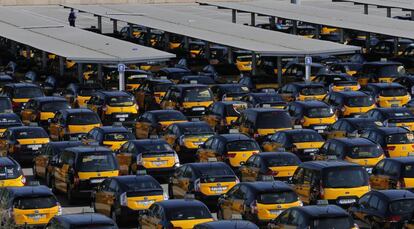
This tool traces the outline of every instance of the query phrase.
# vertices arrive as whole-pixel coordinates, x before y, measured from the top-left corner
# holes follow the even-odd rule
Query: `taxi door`
[[[69,184],[67,183],[68,179],[68,175],[70,167],[71,166],[73,165],[73,160],[74,162],[73,155],[70,153],[62,153],[60,156],[58,163],[54,170],[54,185],[52,182],[52,187],[54,186],[56,189],[62,192],[67,192],[67,188]]]
[[[174,146],[175,142],[177,138],[177,136],[178,135],[174,134],[178,132],[178,128],[175,126],[171,126],[169,127],[168,127],[164,136],[162,137],[166,140],[170,146]]]
[[[34,104],[32,103],[27,103],[25,109],[22,110],[21,114],[22,122],[27,125],[29,124],[36,119],[36,112],[33,108]]]
[[[279,91],[279,94],[285,102],[290,102],[294,100],[294,87],[291,85],[287,85],[283,86]]]
[[[139,139],[143,139],[148,138],[148,137],[150,133],[151,125],[151,121],[149,120],[145,117],[141,117],[135,125],[135,130],[136,138]]]
[[[311,171],[300,168],[299,172],[296,175],[295,173],[294,184],[295,184],[294,187],[295,192],[297,193],[302,202],[307,203],[309,204],[310,202],[311,180],[310,179]]]
[[[198,157],[199,162],[208,162],[215,158],[216,158],[216,152],[212,147],[217,145],[219,141],[219,140],[215,138],[205,142],[204,146],[198,149],[196,154]]]
[[[9,142],[8,138],[10,134],[11,133],[7,131],[3,134],[4,135],[0,137],[0,155],[3,156],[7,156],[9,149]]]
[[[238,186],[230,191],[229,192],[226,197],[221,204],[222,215],[225,220],[232,220],[234,215],[239,215],[243,212],[243,208],[244,200],[242,200],[243,196],[242,189],[241,191],[242,186]]]
[[[155,205],[155,207],[150,209],[148,213],[148,214],[141,216],[141,221],[140,219],[141,227],[143,229],[152,229],[157,228],[157,229],[162,227],[161,225],[162,213],[162,209]]]
[[[250,157],[246,162],[246,164],[240,167],[240,169],[242,181],[248,182],[248,181],[252,182],[256,181],[260,170],[260,161],[259,157],[255,156],[254,157]]]
[[[187,167],[185,167],[183,171],[182,169],[177,175],[175,175],[171,178],[172,180],[172,189],[174,196],[174,198],[179,198],[183,199],[185,195],[188,191],[192,176],[192,173],[191,168]]]
[[[213,112],[214,108],[214,106],[208,108],[208,114],[202,117],[201,119],[207,123],[210,126],[214,129],[218,126],[221,120],[221,117]]]
[[[111,189],[110,190],[111,184],[109,182],[105,182],[107,183],[102,185],[100,190],[95,194],[95,207],[98,212],[105,215],[110,217],[111,215],[111,209],[114,204],[115,194]],[[111,183],[116,181],[111,180],[113,181]]]
[[[392,163],[388,161],[380,161],[375,167],[373,170],[372,174],[369,179],[370,184],[373,189],[381,189],[379,190],[392,188],[390,184],[391,178],[388,174],[389,170],[388,172],[387,170],[392,167]]]
[[[146,96],[150,96],[150,93],[147,85],[141,85],[141,87],[137,90],[136,90],[135,94],[135,98],[137,103],[140,108],[145,108],[145,100]]]
[[[63,133],[65,128],[64,126],[64,122],[63,118],[61,114],[58,114],[52,121],[50,124],[49,130],[50,134],[50,138],[54,140],[59,140],[62,136],[63,138]]]
[[[39,176],[44,177],[46,176],[46,172],[49,159],[49,154],[51,150],[49,147],[44,147],[41,151],[35,158],[34,162],[35,166],[35,170],[34,172]]]
[[[179,91],[171,90],[172,91],[168,91],[164,98],[162,100],[160,104],[162,110],[163,109],[172,109],[176,108],[177,102],[178,102],[180,97],[180,93]]]
[[[273,142],[274,141],[270,142],[264,142],[262,145],[263,148],[265,152],[271,152],[278,151],[280,149],[284,148],[282,144],[277,142]]]
[[[117,160],[119,165],[120,175],[127,175],[131,173],[130,169],[133,170],[129,167],[133,167],[133,165],[136,169],[136,163],[133,164],[132,158],[133,156],[131,152],[135,152],[135,148],[133,144],[129,143],[125,143],[125,144],[121,146],[121,147],[116,155]]]

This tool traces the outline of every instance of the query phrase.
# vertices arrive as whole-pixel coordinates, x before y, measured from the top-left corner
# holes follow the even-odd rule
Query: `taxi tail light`
[[[163,196],[163,200],[168,200],[169,198],[169,197],[168,193],[166,193],[164,192]]]
[[[276,176],[278,173],[279,172],[275,171],[269,169],[266,173],[266,175],[272,176]]]
[[[322,200],[323,199],[325,194],[324,191],[323,185],[321,181],[319,187],[319,196]]]
[[[255,131],[253,135],[254,138],[259,138],[260,136],[261,135],[257,132],[259,131]]]
[[[59,202],[57,204],[58,210],[57,215],[62,215],[62,208]]]
[[[252,214],[258,214],[257,201],[256,199],[255,201],[253,201],[250,205],[250,209]]]
[[[20,144],[15,144],[14,146],[13,144],[12,151],[14,152],[18,152],[20,150],[21,146]]]
[[[305,123],[305,119],[303,117],[299,122],[301,123],[299,124],[304,124]]]
[[[388,151],[392,151],[396,149],[396,146],[387,146],[386,149]]]
[[[354,227],[355,229],[359,229],[360,227],[359,228],[358,224],[354,223]]]
[[[24,184],[26,184],[26,179],[24,175],[21,180],[22,184],[26,185]]]
[[[194,191],[195,191],[199,192],[200,190],[201,185],[201,181],[202,180],[198,179],[194,181]]]
[[[397,189],[404,188],[405,188],[405,182],[403,177],[402,179],[398,180],[396,186]]]
[[[103,106],[102,109],[102,111],[105,111],[103,112],[107,111],[108,107],[107,106]]]
[[[128,193],[124,192],[120,195],[120,197],[119,201],[121,206],[127,206],[127,194]]]
[[[389,216],[387,219],[388,222],[399,222],[401,220],[401,216],[399,215],[391,215],[393,216]]]
[[[180,166],[180,161],[177,153],[174,153],[174,156],[175,166],[178,167]]]
[[[238,177],[236,175],[235,180],[236,185],[237,184],[241,182],[240,181]]]
[[[228,153],[227,156],[229,158],[235,158],[236,157],[236,153]]]

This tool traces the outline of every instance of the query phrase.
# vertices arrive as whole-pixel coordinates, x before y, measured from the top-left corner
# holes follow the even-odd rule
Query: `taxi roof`
[[[387,114],[392,113],[405,112],[409,112],[411,115],[412,113],[413,112],[406,107],[377,107],[379,108],[374,108],[374,110],[378,110],[379,112]]]
[[[70,108],[66,109],[60,110],[61,113],[65,115],[81,113],[91,113],[95,114],[96,113],[91,110],[87,108]]]
[[[153,83],[157,83],[168,84],[172,84],[174,83],[170,80],[166,79],[153,78],[149,78],[149,80],[147,77],[146,81]]]
[[[310,161],[304,162],[299,166],[302,167],[312,169],[320,170],[328,168],[339,167],[361,167],[360,165],[344,161],[339,161],[339,160],[337,161]]]
[[[128,142],[133,144],[136,145],[147,145],[152,144],[167,143],[164,139],[160,138],[156,138],[154,139],[143,139],[129,140]]]
[[[170,67],[168,68],[164,68],[159,71],[162,71],[168,73],[179,73],[186,72],[191,73],[191,71],[185,68],[175,67]]]
[[[284,182],[280,181],[274,181],[270,182],[262,181],[257,181],[255,182],[246,182],[240,183],[249,187],[255,191],[258,192],[278,191],[292,191],[292,189],[289,185]]]
[[[273,108],[249,108],[247,109],[246,109],[242,111],[243,113],[246,112],[258,113],[273,112],[285,112],[287,111],[283,109]]]
[[[194,126],[198,126],[202,125],[205,126],[209,126],[206,122],[202,121],[197,121],[193,122],[182,122],[171,124],[177,126],[178,128],[182,128]]]
[[[247,87],[243,84],[238,83],[234,83],[232,84],[218,84],[214,85],[214,87],[225,88],[240,87]]]
[[[401,87],[406,88],[400,84],[396,83],[368,83],[368,86],[371,86],[376,87],[381,89],[393,87]]]
[[[376,121],[372,118],[340,118],[342,119],[338,119],[338,121],[343,121],[353,124],[357,124],[364,123],[370,121],[370,122],[374,122]]]
[[[89,146],[83,145],[81,146],[71,147],[66,149],[66,151],[70,151],[76,153],[82,154],[85,153],[102,152],[112,152],[109,148],[101,146]]]
[[[317,131],[310,129],[291,129],[287,130],[282,130],[277,132],[288,134],[286,135],[293,135],[303,133],[313,133],[318,134]]]
[[[15,113],[0,113],[0,118],[19,118],[20,121],[20,117]]]
[[[43,103],[41,102],[57,101],[67,101],[64,97],[56,96],[43,96],[41,97],[37,97],[30,99],[36,101]]]
[[[9,127],[8,130],[11,131],[17,131],[31,129],[38,129],[44,131],[45,131],[42,127],[34,126],[16,126],[14,127]]]
[[[367,131],[373,131],[378,132],[384,135],[388,135],[402,133],[406,133],[410,132],[410,131],[404,128],[400,127],[379,127],[377,128],[370,129]]]
[[[186,208],[197,207],[201,206],[205,206],[202,202],[194,199],[172,199],[168,200],[166,200],[158,202],[155,203],[165,209],[181,207]]]
[[[247,104],[246,102],[242,101],[218,101],[213,103],[218,104],[229,105],[240,104]]]
[[[57,149],[71,148],[76,146],[80,146],[84,144],[80,141],[53,141],[51,142],[50,142],[46,145],[50,145],[52,148]]]
[[[324,102],[323,101],[315,100],[311,100],[309,101],[295,101],[290,104],[297,104],[305,108],[324,107],[328,107],[329,108],[330,106]]]
[[[346,145],[347,146],[366,145],[377,145],[377,144],[368,139],[364,138],[334,138],[327,141],[334,141],[339,142]]]
[[[297,155],[293,153],[289,152],[262,152],[260,153],[255,155],[262,158],[271,158],[277,156],[277,157],[286,156],[292,156],[297,157]]]
[[[50,196],[54,195],[52,191],[47,187],[43,185],[38,185],[40,186],[33,186],[13,187],[6,187],[6,189],[13,193],[12,195],[14,198],[32,196]]]
[[[282,99],[281,95],[280,95],[276,93],[272,93],[260,92],[254,92],[256,93],[251,93],[247,94],[250,95],[254,97],[276,97]]]
[[[8,157],[0,157],[0,167],[14,165],[18,165],[18,163],[13,159],[12,158],[7,156]]]
[[[226,163],[222,162],[202,162],[204,163],[198,162],[193,162],[195,163],[190,163],[184,164],[201,171],[205,168],[223,167],[229,168],[228,167],[228,165]]]
[[[117,90],[111,91],[100,90],[95,93],[100,93],[104,95],[105,96],[109,97],[120,96],[133,96],[129,93],[124,91],[119,91]]]
[[[230,142],[244,140],[254,140],[248,136],[244,134],[239,133],[235,133],[233,134],[226,134],[216,135],[215,137],[223,140],[227,142]]]
[[[308,206],[296,207],[293,208],[305,214],[309,217],[313,218],[324,217],[328,217],[349,216],[349,214],[343,209],[335,205],[312,205]]]
[[[55,217],[60,221],[62,221],[70,224],[71,225],[83,225],[87,224],[88,225],[96,223],[96,224],[105,223],[105,224],[109,223],[116,224],[109,218],[101,214],[95,213],[79,213],[75,214],[66,214]]]
[[[117,180],[119,184],[125,188],[127,187],[127,184],[137,183],[148,182],[156,182],[158,183],[152,176],[148,175],[128,175],[126,176],[120,176],[112,177],[112,179]],[[159,189],[162,190],[162,188],[163,187],[159,186]]]
[[[173,85],[170,87],[174,87],[180,90],[195,88],[209,88],[208,85],[200,84],[180,84],[178,85]]]
[[[398,189],[400,190],[395,189],[393,190],[375,190],[371,191],[380,194],[383,198],[389,200],[387,201],[392,201],[404,199],[411,198],[409,199],[414,199],[414,193],[408,190]]]
[[[336,92],[333,92],[333,94],[336,94],[341,96],[345,98],[355,97],[357,96],[361,96],[368,97],[369,95],[361,91],[340,91]]]
[[[374,61],[372,62],[366,62],[362,65],[365,66],[382,66],[399,65],[403,65],[399,62],[391,61]]]
[[[180,113],[183,114],[180,111],[171,109],[167,109],[163,110],[152,110],[144,112],[146,113],[150,113],[155,115],[160,114],[176,113]]]
[[[305,87],[323,87],[325,86],[321,83],[317,82],[294,82],[289,84],[291,85],[302,88]]]
[[[9,83],[4,86],[6,86],[15,88],[30,87],[35,87],[39,88],[39,86],[35,84],[29,83]]]
[[[119,133],[130,132],[123,126],[100,126],[102,127],[97,127],[93,129],[98,129],[102,131],[104,133]]]

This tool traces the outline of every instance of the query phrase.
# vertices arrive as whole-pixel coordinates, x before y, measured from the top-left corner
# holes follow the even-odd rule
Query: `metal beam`
[[[97,16],[98,20],[98,29],[101,34],[102,32],[102,16]]]
[[[170,44],[170,33],[166,32],[164,32],[164,44],[163,44],[165,49],[168,50],[170,47],[169,42]]]
[[[385,8],[387,9],[387,17],[391,18],[391,10],[393,10],[389,7]]]
[[[315,25],[314,37],[315,39],[319,39],[320,38],[321,26],[319,25]]]
[[[231,64],[233,63],[233,51],[232,47],[228,47],[228,51],[227,55],[228,63]]]
[[[371,42],[371,33],[367,32],[366,37],[365,46],[367,54],[370,50]]]
[[[146,34],[145,45],[147,46],[151,46],[151,29],[147,27],[146,30]]]
[[[31,50],[30,46],[26,45],[26,59],[29,60],[31,59]]]
[[[252,74],[253,76],[257,74],[257,59],[256,52],[252,52],[252,61],[251,66]]]
[[[45,70],[46,70],[47,66],[47,53],[44,51],[42,51],[42,69]]]
[[[113,22],[113,32],[115,35],[118,31],[118,21],[116,20],[112,20]]]
[[[64,61],[63,57],[60,57],[59,55],[59,75],[62,76],[64,75]]]
[[[232,10],[232,23],[236,23],[237,21],[237,10],[233,9]]]
[[[345,41],[345,36],[344,29],[340,28],[342,29],[339,29],[340,43],[344,43]]]
[[[278,56],[277,59],[277,71],[278,83],[278,87],[281,87],[282,85],[282,61],[280,56]]]
[[[98,64],[98,79],[101,81],[99,82],[103,82],[103,77],[102,64]]]
[[[368,15],[369,13],[369,5],[368,4],[364,4],[364,14]]]
[[[83,78],[83,64],[81,63],[77,63],[78,79],[79,82],[82,83],[84,79]]]
[[[256,25],[255,20],[255,13],[251,13],[251,26],[255,26]]]
[[[205,41],[205,46],[204,50],[205,58],[208,60],[212,59],[211,58],[210,42]]]

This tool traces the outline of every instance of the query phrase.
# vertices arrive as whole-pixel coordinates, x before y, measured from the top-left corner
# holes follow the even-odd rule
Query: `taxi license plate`
[[[201,145],[205,142],[194,142],[193,144],[199,146],[197,145]]]
[[[194,111],[203,111],[206,109],[203,107],[195,107],[191,109]]]
[[[148,206],[155,202],[156,201],[150,200],[146,201],[137,201],[138,206],[139,205]]]
[[[284,211],[282,210],[270,210],[270,214],[278,215]]]
[[[105,180],[103,179],[91,179],[90,182],[94,184],[99,183],[101,183]]]
[[[31,220],[37,221],[41,219],[46,218],[46,215],[44,214],[31,214],[33,215],[28,215],[28,218],[33,219]]]
[[[37,150],[43,146],[39,145],[28,145],[27,147],[33,150]]]
[[[122,115],[117,115],[114,117],[119,118],[127,118],[128,116],[128,114],[120,114]]]
[[[337,202],[340,204],[351,204],[356,202],[356,200],[354,199],[341,199]]]
[[[327,126],[315,126],[314,129],[317,130],[323,130],[327,128]]]
[[[159,166],[164,165],[168,162],[166,161],[154,161],[152,162],[155,166]]]
[[[213,186],[215,187],[210,187],[210,190],[213,192],[219,193],[223,192],[227,190],[227,186]]]

